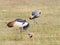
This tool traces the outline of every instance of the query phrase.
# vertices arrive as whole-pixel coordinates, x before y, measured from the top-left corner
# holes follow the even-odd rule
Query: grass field
[[[0,0],[0,45],[60,45],[60,0]],[[29,30],[32,34],[33,32],[33,37],[30,39],[27,35],[25,31],[22,32],[22,39],[21,37],[21,33],[20,33],[18,28],[16,27],[12,28],[8,28],[6,24],[10,21],[17,19],[15,18],[19,18],[26,19],[30,24]],[[31,12],[34,10],[38,10],[42,12],[41,16],[37,19],[36,19],[38,22],[38,24],[34,24],[33,21],[31,21],[28,19],[31,14]]]

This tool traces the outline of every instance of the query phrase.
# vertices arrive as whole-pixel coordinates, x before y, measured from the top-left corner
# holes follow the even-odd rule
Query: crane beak
[[[41,14],[41,12],[38,13]]]

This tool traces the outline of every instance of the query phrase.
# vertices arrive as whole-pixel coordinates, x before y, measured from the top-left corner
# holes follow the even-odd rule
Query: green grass
[[[0,45],[60,45],[60,0],[0,0]],[[33,37],[30,39],[24,30],[22,33],[22,35],[21,37],[21,33],[20,33],[18,28],[16,27],[12,28],[8,28],[7,25],[8,22],[17,19],[15,18],[19,18],[26,19],[30,24],[29,30],[32,34],[33,32]],[[31,14],[31,12],[34,10],[38,10],[42,12],[41,16],[37,19],[35,20],[39,23],[37,24],[34,23],[33,25],[33,21],[31,21],[28,19]]]

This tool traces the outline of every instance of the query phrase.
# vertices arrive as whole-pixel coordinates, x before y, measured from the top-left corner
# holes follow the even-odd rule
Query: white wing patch
[[[29,23],[25,22],[23,25],[23,22],[17,22],[17,20],[14,24],[15,27],[23,27],[27,25]]]

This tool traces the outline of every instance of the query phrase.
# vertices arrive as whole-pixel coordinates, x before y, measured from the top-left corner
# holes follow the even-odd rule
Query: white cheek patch
[[[23,27],[27,25],[29,23],[25,22],[23,25],[23,22],[17,22],[17,20],[14,24],[15,27]]]

